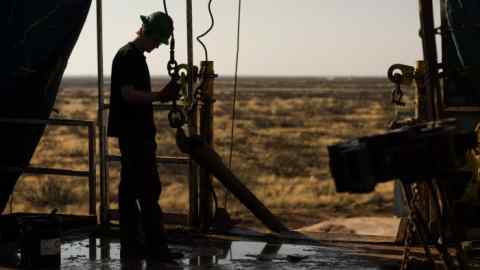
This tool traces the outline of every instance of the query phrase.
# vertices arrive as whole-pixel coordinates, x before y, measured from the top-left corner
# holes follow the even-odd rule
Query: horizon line
[[[279,78],[283,77],[288,78],[346,78],[386,78],[386,75],[240,75],[236,77],[251,78]],[[64,74],[63,77],[66,78],[95,78],[98,76],[95,74]],[[168,78],[168,75],[152,75],[151,78]],[[233,78],[235,75],[220,75],[217,77],[229,78]],[[110,75],[104,75],[104,78],[110,78]]]

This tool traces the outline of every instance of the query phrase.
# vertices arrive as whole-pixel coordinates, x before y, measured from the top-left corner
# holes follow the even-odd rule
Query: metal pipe
[[[187,53],[189,74],[188,79],[188,89],[189,95],[192,95],[193,93],[194,76],[192,76],[193,68],[193,23],[192,0],[187,0]]]
[[[203,78],[202,97],[199,108],[199,129],[200,135],[209,146],[214,150],[213,137],[213,111],[214,89],[214,80],[215,76],[214,69],[214,65],[213,61],[203,61],[201,64],[201,68],[200,75],[201,73]],[[199,204],[200,230],[203,232],[207,232],[213,217],[212,191],[213,187],[212,182],[212,176],[209,171],[204,168],[200,168],[199,179]]]
[[[198,209],[198,167],[194,161],[190,159],[189,166],[189,225],[193,227],[197,227],[199,222]],[[192,0],[186,0],[186,4],[187,32],[187,49],[188,67],[189,71],[187,93],[188,91],[188,100],[192,102],[193,96],[193,87],[194,81],[193,74],[193,23]],[[194,113],[188,124],[188,128],[190,135],[197,134],[196,127],[196,118],[198,114]]]
[[[20,167],[12,166],[0,166],[0,172],[22,173],[27,174],[37,174],[54,175],[67,176],[84,177],[88,177],[90,172],[86,171],[82,171],[63,169],[50,168],[40,167],[35,167],[27,166],[23,167],[19,166]]]
[[[48,125],[71,126],[82,126],[87,127],[94,122],[90,121],[84,120],[60,119],[54,119],[56,118],[48,119],[42,119],[22,118],[0,118],[0,123],[11,124],[18,124],[41,125]]]
[[[96,163],[95,159],[96,153],[95,149],[96,149],[95,127],[92,122],[88,127],[88,132],[89,144],[88,142],[89,149],[88,153],[89,165],[89,215],[96,215]]]
[[[99,128],[99,137],[100,141],[99,145],[100,151],[100,187],[101,191],[100,214],[100,220],[102,225],[108,224],[108,210],[109,206],[108,197],[108,189],[106,156],[106,145],[107,141],[105,129],[105,122],[104,97],[103,86],[104,82],[103,73],[103,33],[102,0],[97,0],[96,10],[97,12],[97,54],[98,98],[98,105],[97,124]]]
[[[254,195],[233,173],[223,162],[221,157],[208,145],[201,140],[198,135],[192,138],[187,138],[180,128],[177,132],[177,144],[182,152],[188,153],[201,167],[207,170],[215,176],[227,189],[231,191],[236,198],[269,229],[274,232],[281,233],[288,232],[289,230],[286,226],[282,224],[280,220],[261,202]]]
[[[432,0],[419,0],[419,10],[423,51],[426,72],[425,80],[427,91],[428,104],[427,115],[427,120],[431,121],[440,119],[440,110],[441,110],[439,101],[440,99],[440,85],[438,79],[438,63],[436,47],[435,32],[434,24],[433,5]]]
[[[157,156],[156,159],[157,164],[187,164],[190,159],[187,157],[181,157],[161,156]],[[121,160],[121,156],[117,155],[108,155],[107,158],[108,162],[120,162]]]

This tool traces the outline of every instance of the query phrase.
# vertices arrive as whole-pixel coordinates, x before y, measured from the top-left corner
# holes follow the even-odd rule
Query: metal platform
[[[165,265],[150,267],[147,263],[142,261],[122,263],[119,258],[119,243],[111,243],[111,258],[104,260],[88,260],[88,241],[83,241],[67,244],[62,247],[62,269],[173,269],[390,269],[398,269],[401,257],[401,252],[391,252],[387,254],[373,254],[372,249],[367,248],[361,249],[357,247],[315,246],[246,241],[222,241],[196,240],[192,246],[176,245],[171,246],[174,250],[182,252],[186,258],[177,261],[178,265],[174,266]]]
[[[174,251],[184,253],[184,258],[176,261],[177,265],[158,264],[152,265],[144,261],[131,261],[125,262],[120,260],[120,246],[117,235],[118,232],[114,229],[102,234],[102,238],[89,239],[87,231],[80,230],[66,234],[62,234],[61,259],[61,269],[223,269],[395,269],[399,269],[403,253],[403,246],[394,245],[393,238],[386,237],[323,233],[317,234],[302,234],[293,232],[288,234],[264,234],[254,231],[237,228],[221,234],[199,234],[188,230],[182,227],[168,228],[169,245]],[[0,269],[21,269],[11,262],[0,264]],[[409,251],[421,260],[423,256],[423,249],[415,248]]]

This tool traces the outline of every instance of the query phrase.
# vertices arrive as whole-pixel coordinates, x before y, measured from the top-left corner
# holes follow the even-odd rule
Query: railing
[[[88,177],[89,203],[89,215],[96,215],[96,166],[95,157],[96,153],[95,124],[93,121],[62,119],[45,119],[47,120],[37,119],[11,118],[0,118],[0,123],[7,124],[36,125],[76,126],[79,126],[88,128],[88,170],[84,171],[64,169],[41,167],[36,167],[28,166],[20,167],[4,166],[0,165],[0,171],[26,173],[36,175],[40,174],[69,176]]]
[[[100,178],[100,186],[103,187],[100,192],[100,210],[101,224],[110,224],[110,221],[118,221],[119,218],[118,209],[110,209],[110,203],[108,199],[110,197],[109,184],[109,169],[110,163],[117,163],[121,161],[121,155],[113,155],[109,154],[108,145],[108,139],[105,135],[104,139],[100,138],[100,144],[103,144],[105,149],[100,155],[100,160],[104,161],[105,171],[104,176]],[[179,164],[188,165],[191,159],[187,156],[156,156],[156,160],[157,164]],[[163,213],[164,217],[164,222],[168,223],[172,222],[176,224],[184,224],[183,220],[183,216],[169,213]],[[173,108],[171,104],[164,104],[154,103],[153,108],[155,112],[160,111],[169,111]],[[106,128],[108,117],[104,117],[103,122],[100,128]],[[110,109],[110,104],[103,102],[103,110],[105,111]]]

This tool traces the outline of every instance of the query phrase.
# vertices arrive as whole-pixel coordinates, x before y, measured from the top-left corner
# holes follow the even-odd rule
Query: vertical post
[[[421,32],[423,52],[425,64],[425,81],[427,92],[428,103],[427,116],[427,120],[438,120],[440,116],[440,101],[441,97],[440,92],[440,88],[438,72],[438,65],[436,45],[433,8],[432,0],[419,0],[419,9]]]
[[[415,96],[416,104],[415,111],[415,115],[416,119],[420,122],[426,122],[428,113],[427,112],[427,91],[425,87],[425,64],[423,60],[419,60],[416,65],[415,74],[415,83],[416,89]]]
[[[109,203],[107,174],[106,157],[106,147],[105,116],[104,93],[103,88],[104,84],[103,71],[103,39],[102,6],[102,0],[97,0],[97,39],[97,59],[98,67],[97,65],[98,85],[98,107],[97,122],[99,134],[100,178],[101,201],[100,202],[100,221],[103,226],[108,225],[108,215]]]
[[[213,107],[214,85],[214,80],[215,76],[214,69],[214,65],[213,61],[203,61],[201,64],[200,74],[202,74],[203,80],[202,99],[201,99],[199,115],[200,113],[199,125],[200,135],[209,146],[213,149]],[[213,217],[212,208],[213,208],[212,199],[212,175],[205,168],[200,168],[199,189],[199,204],[200,226],[200,230],[203,232],[207,232],[211,221]]]
[[[415,72],[416,96],[416,106],[415,111],[416,117],[419,122],[426,122],[433,119],[428,117],[431,116],[431,108],[430,101],[428,95],[428,91],[425,84],[425,61],[417,61],[417,64]],[[424,182],[419,182],[421,183],[417,183],[420,200],[417,203],[421,213],[420,213],[425,220],[429,220],[432,212],[431,206],[431,198],[429,189],[428,184]]]
[[[105,122],[105,114],[104,93],[103,88],[104,84],[103,71],[103,39],[102,4],[102,0],[97,0],[97,41],[98,71],[98,107],[97,122],[99,133],[100,181],[100,191],[101,195],[100,208],[100,221],[103,229],[106,229],[109,223],[108,217],[109,207],[109,190],[106,158],[107,156],[107,150],[106,146],[107,142]],[[110,244],[108,239],[101,239],[101,259],[108,259],[110,256]]]
[[[190,159],[189,164],[189,225],[193,227],[198,227],[199,223],[198,208],[198,167],[194,161]],[[193,69],[193,23],[192,0],[186,0],[187,36],[187,53],[189,74],[188,79],[188,97],[190,101],[193,99],[193,86],[194,82]],[[196,118],[197,116],[196,111],[188,124],[188,130],[191,136],[192,135],[197,133],[197,123]]]
[[[436,35],[434,21],[434,17],[433,0],[419,0],[419,9],[421,32],[424,61],[425,66],[424,85],[426,99],[423,119],[427,121],[439,120],[441,116],[442,107],[441,92],[438,71],[438,62],[436,40]],[[425,183],[419,185],[420,200],[419,205],[422,210],[421,214],[425,219],[430,228],[435,235],[434,237],[438,237],[437,233],[432,230],[435,228],[435,223],[440,222],[437,212],[436,205],[433,201],[431,191]],[[428,181],[433,181],[433,179],[429,179]]]
[[[96,163],[95,159],[96,153],[96,146],[95,125],[93,122],[89,122],[88,127],[88,145],[89,175],[89,214],[95,216],[97,215],[96,210]],[[94,235],[90,235],[89,240],[89,260],[96,260],[96,239]]]
[[[89,140],[88,145],[89,149],[88,153],[89,165],[89,215],[96,215],[96,170],[95,157],[96,153],[95,149],[96,147],[95,132],[95,126],[93,122],[90,122],[88,126],[88,136]]]

